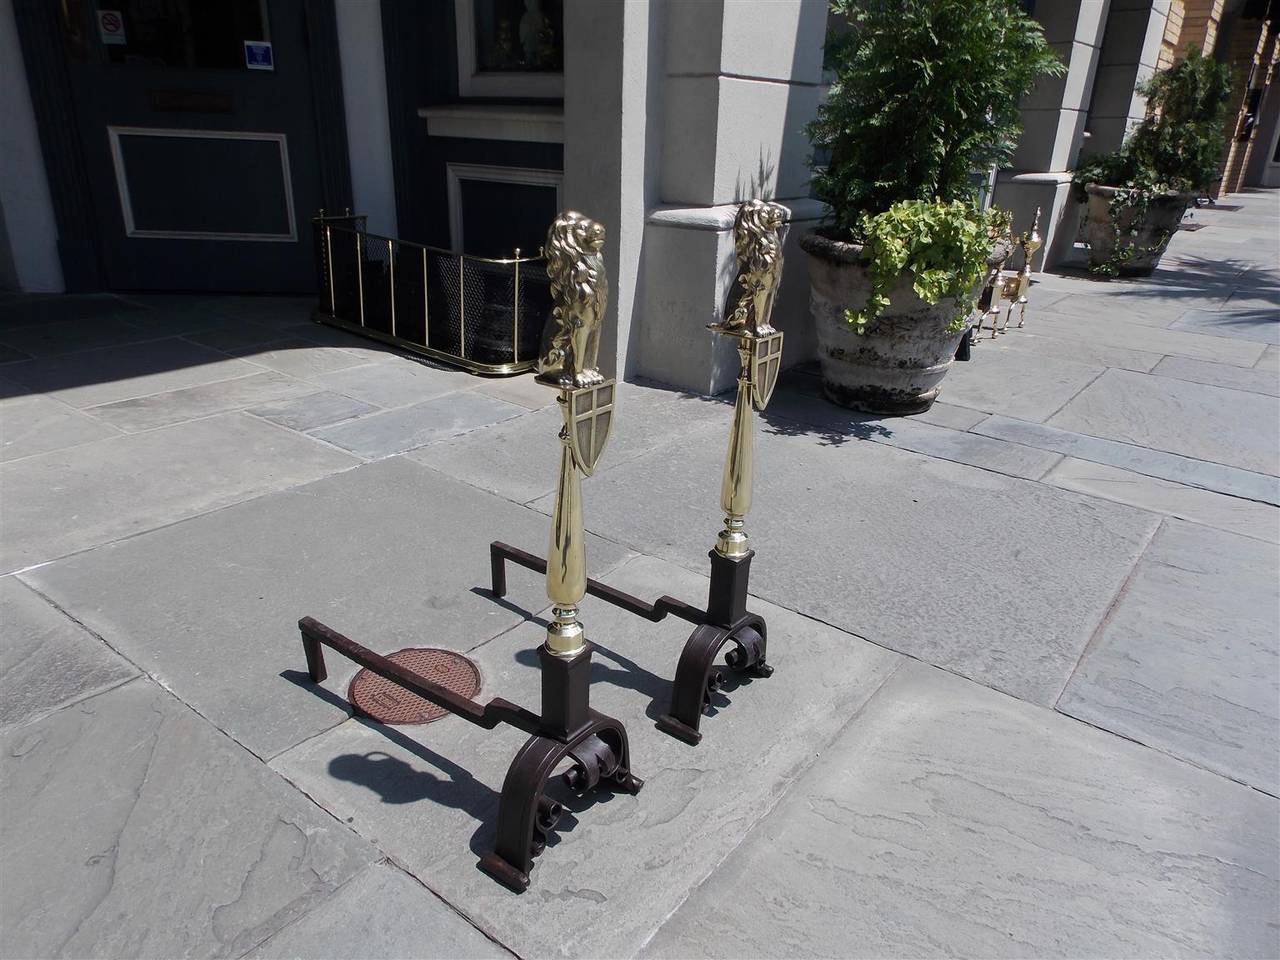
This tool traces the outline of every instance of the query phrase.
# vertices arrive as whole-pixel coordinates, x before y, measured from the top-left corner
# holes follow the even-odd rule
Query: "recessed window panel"
[[[563,0],[474,0],[475,63],[478,70],[484,72],[536,72],[559,73],[563,72]]]

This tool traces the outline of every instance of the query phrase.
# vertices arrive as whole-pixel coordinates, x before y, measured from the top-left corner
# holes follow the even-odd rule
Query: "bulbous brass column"
[[[737,560],[750,555],[749,537],[745,531],[745,518],[750,509],[752,497],[754,409],[765,410],[780,371],[783,333],[771,327],[770,317],[783,267],[782,246],[786,209],[777,204],[752,199],[741,205],[735,223],[735,247],[740,271],[735,284],[737,297],[731,297],[724,321],[709,326],[716,333],[736,338],[740,364],[734,415],[722,480],[720,505],[725,514],[724,527],[717,539],[714,551],[722,557]]]
[[[551,282],[554,330],[549,350],[539,361],[537,380],[558,390],[558,405],[562,415],[561,452],[546,571],[547,594],[554,607],[544,647],[557,657],[572,658],[582,653],[586,644],[577,609],[586,592],[587,582],[581,475],[592,475],[611,429],[615,382],[604,378],[597,369],[600,326],[608,303],[608,283],[602,256],[605,228],[577,212],[562,213],[551,226],[545,250]]]

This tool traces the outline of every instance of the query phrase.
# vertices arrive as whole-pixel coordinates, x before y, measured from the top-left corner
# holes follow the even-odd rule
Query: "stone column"
[[[1112,152],[1120,147],[1126,135],[1145,115],[1145,99],[1136,89],[1157,70],[1170,12],[1170,0],[1112,0],[1094,82],[1084,141],[1081,147],[1082,155]]]
[[[667,4],[658,203],[648,212],[640,277],[642,313],[633,322],[633,358],[626,371],[700,393],[717,393],[733,385],[739,364],[731,344],[709,335],[704,326],[720,319],[736,267],[731,230],[737,202],[754,197],[776,200],[794,211],[784,281],[773,317],[774,324],[788,332],[785,362],[790,364],[813,355],[807,315],[807,268],[795,241],[820,217],[821,205],[809,199],[808,142],[802,127],[816,112],[822,85],[822,49],[828,12],[824,0],[776,0],[767,4],[744,0],[703,0]]]
[[[1077,227],[1075,205],[1068,202],[1071,176],[1084,135],[1085,124],[1110,4],[1109,0],[1053,0],[1035,5],[1034,16],[1043,25],[1046,38],[1069,68],[1064,77],[1042,78],[1020,104],[1024,131],[1008,169],[999,172],[993,202],[1014,212],[1014,230],[1027,229],[1038,206],[1042,211],[1040,231],[1045,241],[1033,269],[1057,263],[1070,254]]]
[[[609,315],[605,320],[599,360],[600,369],[607,376],[624,377],[634,365],[628,354],[637,315],[639,265],[647,212],[656,194],[658,123],[661,116],[662,0],[566,0],[564,7],[564,204],[604,224],[608,233],[605,251],[610,286]]]

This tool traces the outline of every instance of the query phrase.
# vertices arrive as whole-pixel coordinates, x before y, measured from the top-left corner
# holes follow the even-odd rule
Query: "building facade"
[[[788,361],[811,357],[805,259],[795,242],[824,212],[809,194],[809,147],[802,131],[825,91],[821,52],[829,18],[824,0],[231,0],[215,4],[185,0],[0,0],[0,109],[10,120],[0,132],[0,287],[30,291],[161,290],[304,292],[316,288],[310,218],[320,210],[364,213],[371,232],[485,257],[536,249],[555,210],[574,207],[607,225],[612,318],[601,358],[624,377],[644,376],[705,394],[731,385],[737,358],[704,329],[720,316],[734,270],[731,229],[736,202],[754,196],[773,198],[792,211],[787,270],[774,319],[788,331]],[[1022,103],[1025,131],[1011,167],[995,176],[994,200],[1024,225],[1041,206],[1045,265],[1071,257],[1077,214],[1068,196],[1071,171],[1082,154],[1115,148],[1145,110],[1136,85],[1196,42],[1242,75],[1220,191],[1280,182],[1273,5],[1252,0],[1040,0],[1026,4],[1068,66],[1067,75],[1040,84]]]

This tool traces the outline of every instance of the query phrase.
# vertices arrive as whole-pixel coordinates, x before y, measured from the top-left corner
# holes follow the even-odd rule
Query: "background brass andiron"
[[[1021,248],[1022,262],[1019,271],[1004,270],[1003,266],[1009,257],[991,263],[986,282],[980,295],[978,306],[978,322],[971,341],[976,341],[981,333],[984,319],[991,316],[991,339],[1006,332],[1015,304],[1020,307],[1019,329],[1024,326],[1030,286],[1031,260],[1043,243],[1038,231],[1041,210],[1037,207],[1031,228],[1014,238],[1005,236],[1011,254],[1014,247]],[[1000,323],[1000,313],[1002,300],[1006,306],[1004,322]]]
[[[578,618],[578,605],[588,588],[579,474],[592,472],[607,440],[612,420],[614,381],[604,379],[596,368],[596,346],[608,295],[602,254],[604,228],[579,214],[563,213],[551,225],[546,249],[556,325],[549,353],[539,361],[539,380],[558,390],[564,425],[560,432],[560,473],[551,536],[551,561],[543,565],[555,617],[538,652],[542,679],[542,702],[540,715],[499,698],[481,705],[366,648],[312,618],[304,617],[299,623],[311,681],[321,683],[327,676],[322,648],[328,646],[384,678],[486,730],[505,722],[532,735],[513,758],[501,790],[494,850],[481,856],[480,867],[517,893],[528,888],[533,859],[542,852],[563,811],[560,803],[546,793],[547,782],[567,758],[572,764],[563,777],[568,790],[580,795],[604,786],[635,793],[644,783],[630,773],[628,738],[622,723],[589,708],[590,647]]]

